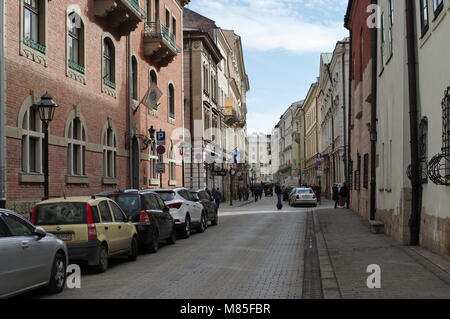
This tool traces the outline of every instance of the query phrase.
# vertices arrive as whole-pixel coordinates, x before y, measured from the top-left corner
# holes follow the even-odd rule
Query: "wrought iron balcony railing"
[[[165,40],[172,48],[177,54],[181,52],[181,48],[176,44],[176,38],[174,34],[170,32],[169,28],[166,26],[158,22],[146,22],[145,24],[144,33],[144,37],[147,38],[161,38]]]
[[[139,3],[138,0],[127,0],[127,1],[133,8],[135,10],[140,14],[142,18],[146,19],[147,15],[146,11],[141,8]]]
[[[107,86],[111,88],[116,89],[116,84],[113,82],[107,79],[103,79],[103,83]]]
[[[75,62],[71,60],[68,60],[68,64],[69,68],[70,68],[80,73],[85,74],[85,68],[81,66]]]
[[[27,46],[44,54],[46,53],[46,47],[43,45],[31,39],[31,38],[26,37],[23,39],[23,43]]]

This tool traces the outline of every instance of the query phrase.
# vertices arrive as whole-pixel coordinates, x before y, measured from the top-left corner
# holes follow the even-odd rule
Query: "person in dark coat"
[[[216,203],[217,208],[219,208],[221,200],[222,200],[222,196],[223,197],[221,192],[219,188],[217,188],[214,194],[214,198]]]
[[[280,209],[282,208],[282,190],[279,184],[276,184],[275,187],[275,193],[277,196],[277,208]]]
[[[345,181],[341,187],[340,186],[339,193],[339,203],[341,207],[344,207],[347,201],[348,195],[348,189],[346,184]]]
[[[337,208],[338,203],[339,199],[339,189],[337,185],[338,184],[334,184],[332,190],[332,200],[336,201],[335,202],[334,208]]]

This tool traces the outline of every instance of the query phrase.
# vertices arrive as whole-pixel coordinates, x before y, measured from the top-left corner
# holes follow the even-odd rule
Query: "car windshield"
[[[161,192],[157,192],[160,196],[165,202],[174,200],[175,196],[175,193],[170,191],[165,191]]]
[[[68,202],[64,202],[62,203],[56,203],[39,205],[37,208],[35,218],[35,225],[61,225],[86,224],[86,203]]]
[[[310,189],[297,189],[297,193],[300,194],[311,194],[314,192]]]
[[[113,200],[114,200],[127,215],[133,215],[138,214],[141,209],[140,200],[140,196],[135,194],[122,194],[118,195],[114,195],[109,197]]]

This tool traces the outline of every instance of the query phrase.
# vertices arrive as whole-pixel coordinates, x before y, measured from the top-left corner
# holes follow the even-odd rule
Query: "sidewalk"
[[[403,246],[387,235],[381,234],[374,234],[369,231],[368,222],[352,211],[347,209],[333,209],[332,202],[326,200],[314,213],[314,219],[322,280],[322,286],[325,298],[446,298],[450,298],[450,262],[420,247]],[[381,289],[369,289],[366,283],[368,276],[372,274],[366,272],[367,267],[372,264],[380,265],[381,271]]]
[[[229,200],[225,202],[220,203],[219,211],[220,210],[225,210],[229,209],[242,207],[250,204],[255,202],[253,198],[250,197],[248,201],[245,201],[233,200],[233,206],[230,206],[230,204]]]

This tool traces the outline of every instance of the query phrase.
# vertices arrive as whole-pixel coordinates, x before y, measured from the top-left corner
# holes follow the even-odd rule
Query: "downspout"
[[[352,87],[353,65],[352,61],[353,57],[353,32],[354,31],[350,30],[349,57],[349,69],[348,82],[349,86],[348,93],[348,122],[347,126],[348,138],[347,166],[347,181],[348,185],[353,185],[353,180],[351,180],[352,174],[352,167],[349,165],[352,163],[351,146],[352,146],[351,139],[352,127],[351,129],[352,117]],[[347,203],[347,208],[350,208],[351,192],[349,187]]]
[[[409,225],[411,234],[410,241],[410,245],[418,245],[420,237],[421,204],[422,188],[421,181],[418,139],[418,101],[417,97],[418,87],[416,69],[417,58],[416,55],[416,49],[417,45],[416,40],[416,32],[415,25],[416,21],[415,14],[415,8],[414,1],[406,0],[406,17],[407,39],[408,82],[409,88],[410,133],[411,137],[411,175],[412,189],[411,212],[411,217],[409,221]]]
[[[347,164],[348,166],[347,153],[347,132],[346,128],[347,124],[346,116],[346,85],[345,78],[346,80],[345,60],[346,56],[347,42],[343,41],[345,42],[342,42],[343,47],[342,60],[342,84],[343,89],[342,91],[343,103],[342,107],[343,117],[343,138],[344,152],[343,156],[344,160],[344,174],[347,186],[349,185],[348,176],[348,169]]]
[[[134,171],[133,162],[134,158],[133,153],[133,143],[132,126],[133,120],[132,101],[131,103],[132,95],[132,87],[131,56],[131,33],[127,37],[127,67],[126,69],[128,74],[127,81],[127,93],[128,115],[128,134],[129,156],[129,188],[134,188]]]
[[[192,68],[193,63],[193,59],[192,40],[190,34],[189,35],[189,75],[190,79],[189,84],[190,85],[189,90],[189,106],[190,110],[189,113],[190,127],[191,147],[190,158],[191,156],[190,163],[190,187],[192,190],[193,186],[193,173],[194,151],[194,134],[193,129],[194,125],[193,106],[193,66]]]
[[[377,124],[377,73],[378,67],[377,58],[377,51],[378,29],[373,27],[372,32],[372,74],[371,93],[372,93],[371,104],[370,136],[371,147],[370,152],[370,220],[376,220],[376,156],[377,134],[376,126]],[[378,0],[372,0],[372,4],[378,5]]]
[[[0,208],[6,208],[6,190],[7,186],[6,175],[6,129],[5,130],[6,122],[6,85],[5,62],[6,47],[5,42],[5,34],[6,36],[5,27],[5,1],[1,1],[0,6],[0,45],[1,49],[0,54]]]

